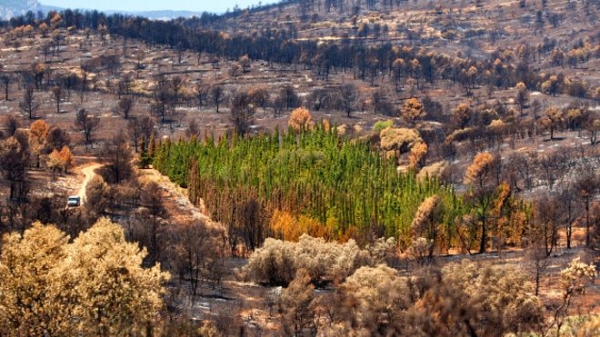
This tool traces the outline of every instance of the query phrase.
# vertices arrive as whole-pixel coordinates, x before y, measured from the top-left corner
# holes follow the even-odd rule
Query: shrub
[[[294,110],[291,114],[288,123],[288,125],[298,132],[305,129],[309,127],[312,119],[310,112],[306,108],[300,107]]]
[[[414,129],[402,128],[387,128],[382,130],[380,134],[381,142],[381,148],[385,150],[397,150],[401,153],[405,153],[417,143],[421,141],[420,135],[418,131]]]
[[[378,133],[387,128],[389,128],[393,127],[394,123],[393,120],[388,120],[384,121],[378,121],[374,124],[373,129],[374,131],[378,132]]]
[[[391,239],[385,240],[381,239],[376,241],[374,245],[361,250],[353,239],[343,244],[335,242],[327,242],[321,238],[315,238],[305,234],[301,236],[298,242],[289,242],[268,238],[265,242],[263,247],[255,251],[251,257],[245,270],[255,282],[270,285],[286,285],[292,281],[298,270],[305,269],[311,277],[312,284],[320,285],[342,281],[360,267],[367,265],[374,265],[384,262],[394,250],[395,240]]]
[[[485,336],[521,335],[525,332],[537,331],[544,323],[542,302],[531,294],[532,286],[527,280],[527,276],[522,269],[509,266],[483,267],[466,261],[462,263],[451,263],[442,270],[424,269],[410,277],[400,276],[397,271],[384,265],[374,267],[361,267],[342,284],[334,295],[321,302],[328,314],[324,323],[318,326],[318,335],[329,336],[335,335],[358,336],[466,336],[470,335]]]

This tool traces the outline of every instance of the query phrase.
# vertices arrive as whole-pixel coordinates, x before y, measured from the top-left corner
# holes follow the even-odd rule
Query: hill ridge
[[[33,11],[34,13],[43,9],[43,6],[36,0],[24,0],[26,1],[18,0],[0,0],[0,18],[7,20],[13,17],[23,15],[29,11]]]

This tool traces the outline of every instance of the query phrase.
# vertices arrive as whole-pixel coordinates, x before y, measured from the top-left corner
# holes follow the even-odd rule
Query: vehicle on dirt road
[[[81,205],[81,197],[79,196],[69,196],[67,202],[67,206],[70,207],[77,207]]]

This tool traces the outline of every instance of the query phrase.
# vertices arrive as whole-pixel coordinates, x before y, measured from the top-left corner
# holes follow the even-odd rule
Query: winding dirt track
[[[91,179],[95,176],[95,172],[94,171],[104,165],[97,163],[90,163],[80,169],[80,170],[84,175],[85,176],[81,186],[77,195],[81,197],[81,202],[82,206],[85,201],[86,191],[87,185]]]
[[[201,200],[201,207],[194,205],[189,201],[186,190],[172,182],[155,169],[146,169],[141,171],[140,178],[155,181],[161,187],[162,200],[168,213],[167,217],[176,222],[185,223],[196,221],[202,221],[207,225],[216,228],[222,228],[222,225],[211,220]],[[86,190],[88,184],[92,178],[96,175],[95,170],[103,166],[102,164],[92,161],[77,167],[76,171],[82,172],[85,178],[81,181],[81,185],[76,195],[81,196],[81,205],[85,204]]]

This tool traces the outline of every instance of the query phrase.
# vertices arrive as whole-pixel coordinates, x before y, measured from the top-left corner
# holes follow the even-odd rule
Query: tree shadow
[[[555,137],[551,139],[545,139],[542,141],[546,142],[561,141],[562,141],[566,139],[566,137]]]

